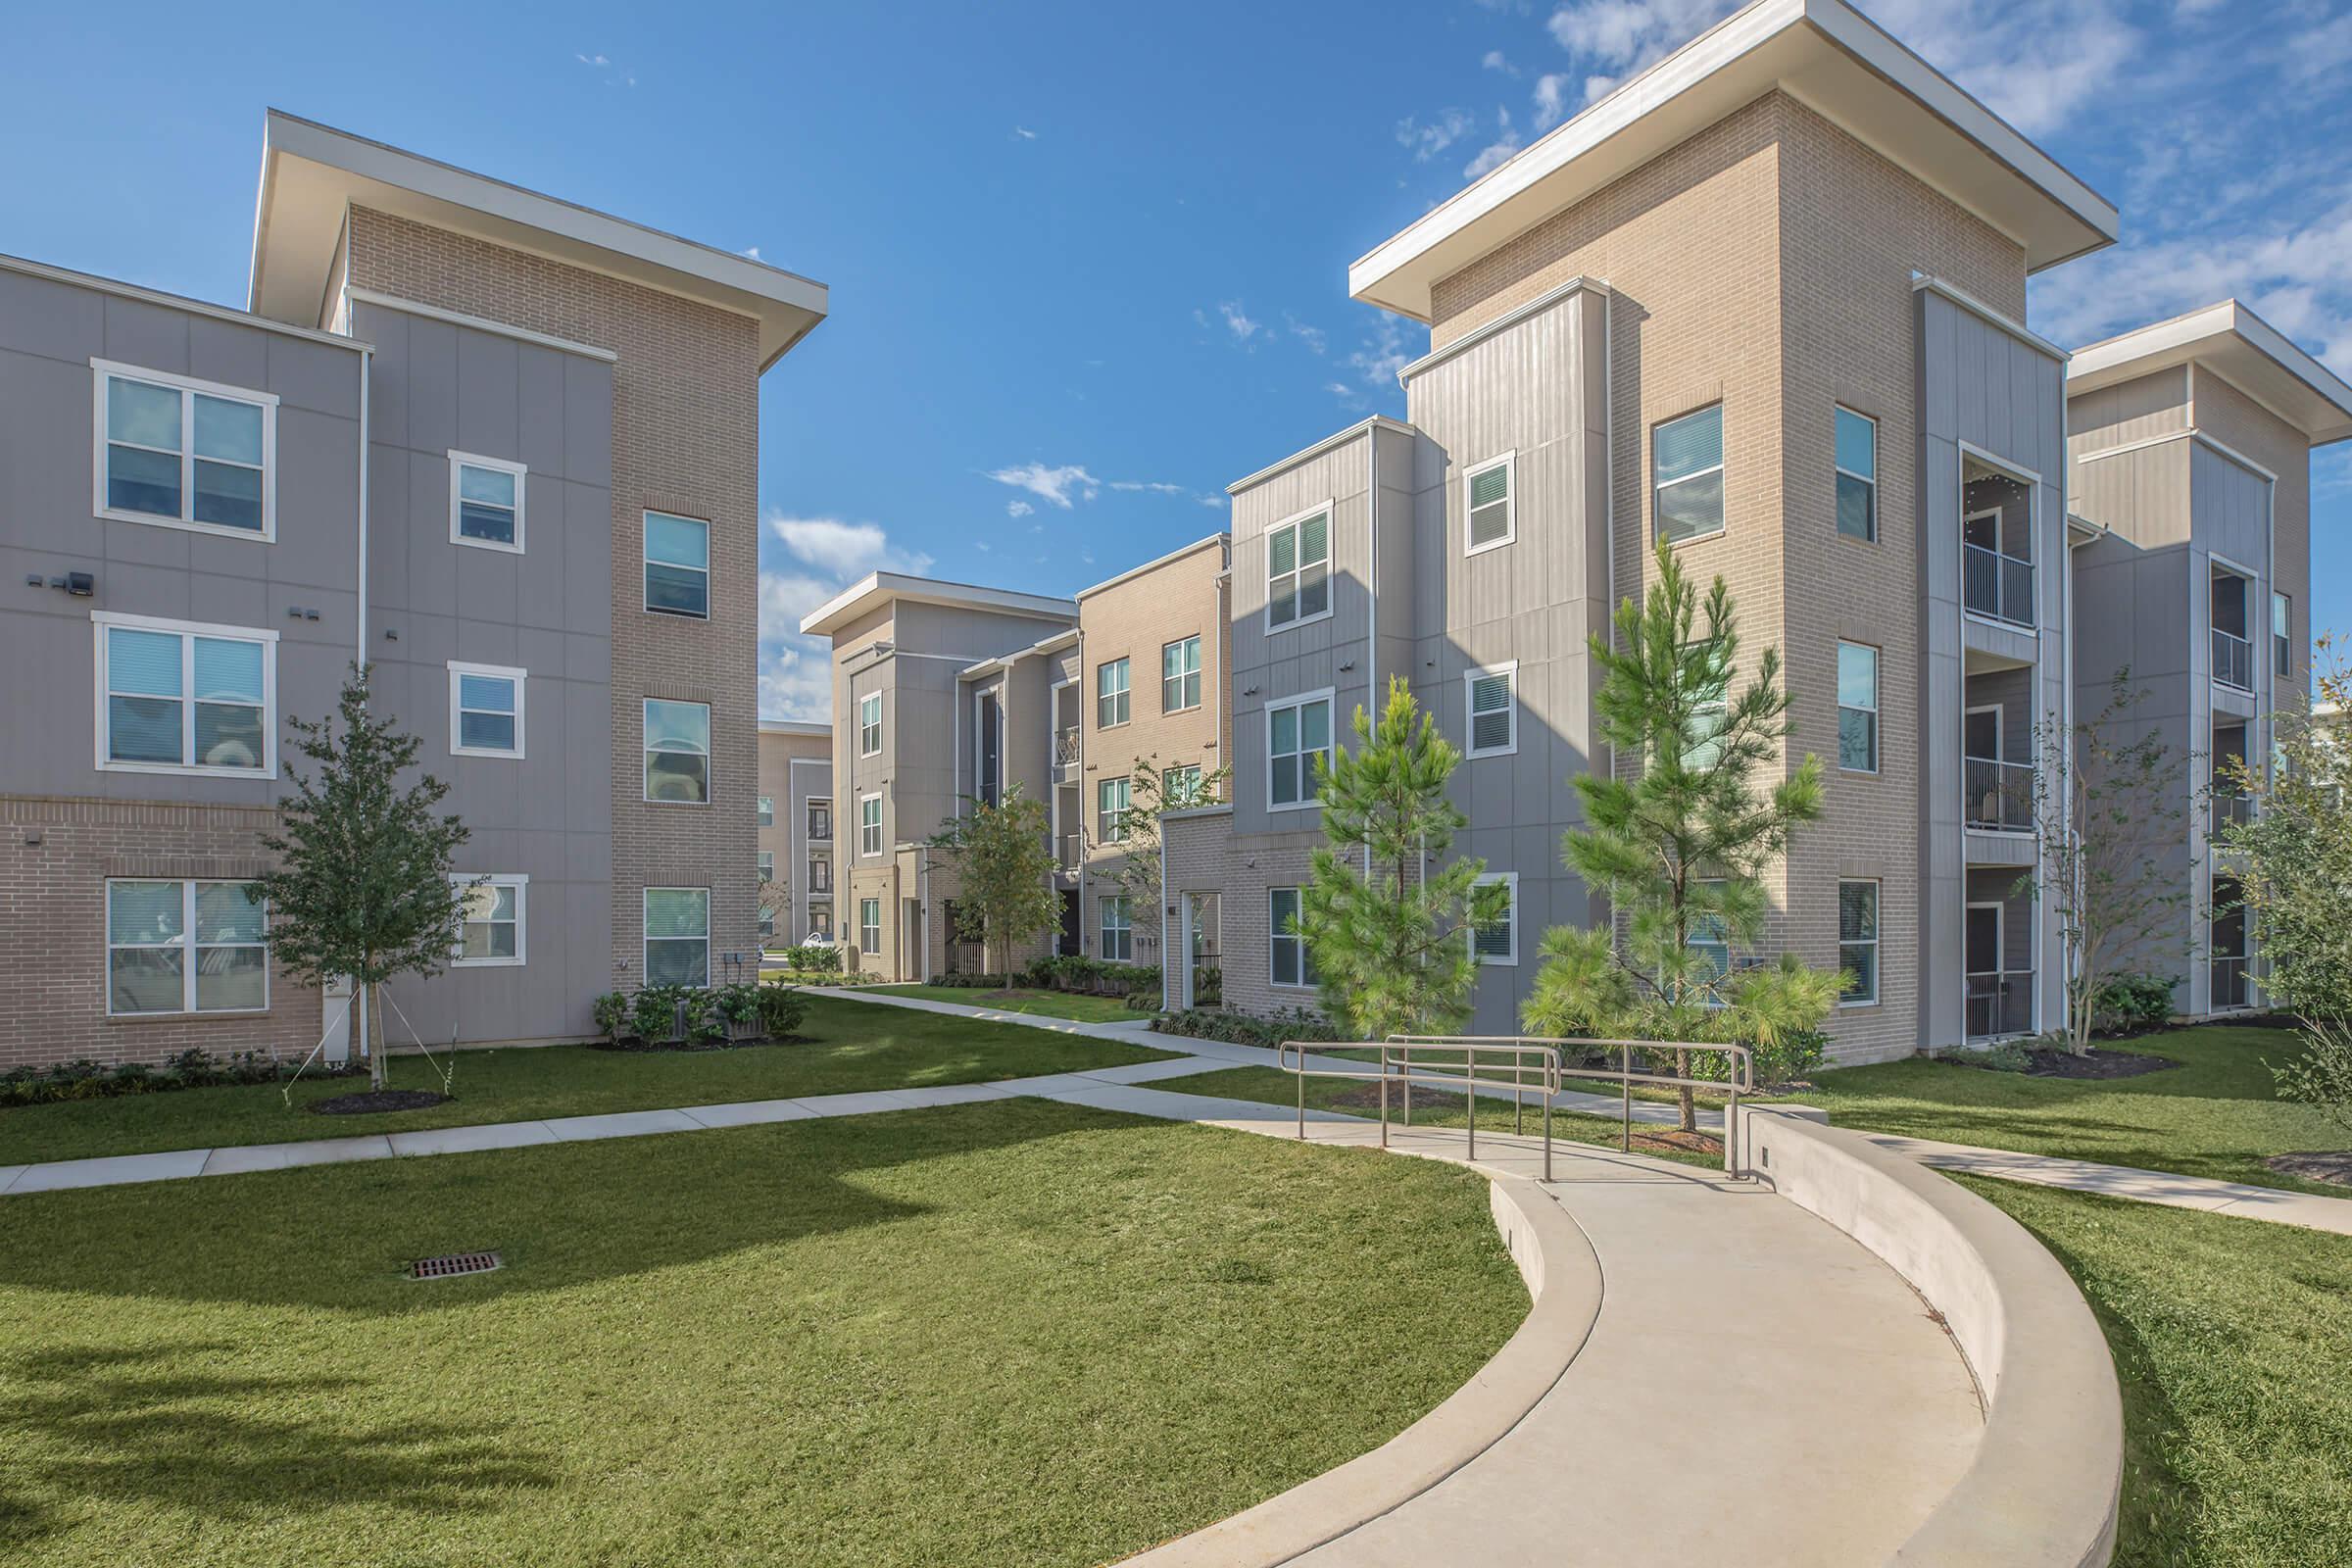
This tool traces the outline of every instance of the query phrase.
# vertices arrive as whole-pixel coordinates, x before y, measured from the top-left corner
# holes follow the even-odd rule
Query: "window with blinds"
[[[272,730],[274,634],[218,635],[234,629],[108,614],[100,619],[98,685],[105,701],[100,766],[109,769],[270,774],[273,770]]]
[[[1718,405],[1654,426],[1652,435],[1654,530],[1657,539],[1673,542],[1721,532],[1725,526],[1722,407]]]
[[[1467,755],[1470,759],[1515,752],[1515,664],[1494,668],[1468,671],[1465,676],[1467,691]]]
[[[1466,515],[1465,554],[1473,554],[1512,542],[1515,536],[1514,457],[1508,454],[1465,474]]]
[[[1505,888],[1507,896],[1502,917],[1495,922],[1472,925],[1470,939],[1473,957],[1480,963],[1513,965],[1517,963],[1516,934],[1517,873],[1485,873],[1478,878],[1479,885],[1499,885]]]
[[[1330,613],[1330,516],[1327,511],[1278,525],[1268,532],[1268,600],[1265,625],[1270,630],[1318,618]]]

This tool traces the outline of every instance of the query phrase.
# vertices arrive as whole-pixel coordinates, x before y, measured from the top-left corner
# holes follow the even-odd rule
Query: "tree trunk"
[[[1680,1130],[1686,1133],[1695,1133],[1695,1102],[1693,1089],[1686,1084],[1679,1089]],[[1688,1079],[1690,1075],[1690,1063],[1689,1051],[1678,1050],[1676,1054],[1676,1075]]]
[[[369,984],[367,988],[368,1004],[366,1009],[364,1046],[369,1061],[370,1090],[381,1091],[387,1087],[386,1063],[382,1044],[381,1003],[380,988]]]

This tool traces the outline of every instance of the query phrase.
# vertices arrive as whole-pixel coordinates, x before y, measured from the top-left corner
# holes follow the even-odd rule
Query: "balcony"
[[[1057,781],[1074,776],[1081,760],[1081,728],[1071,724],[1054,731],[1053,746],[1053,767]]]
[[[2254,798],[2247,795],[2216,795],[2212,798],[2209,834],[2219,840],[2230,827],[2253,821],[2256,815]]]
[[[1966,977],[1966,1032],[1969,1040],[1988,1039],[2034,1032],[2034,973],[2030,970],[1970,972]]]
[[[2251,641],[2216,626],[2212,628],[2213,677],[2217,683],[2247,693],[2254,691],[2254,651]]]
[[[2215,1011],[2252,1007],[2254,1002],[2250,958],[2245,955],[2217,956],[2210,960],[2211,1005]]]
[[[2031,562],[1981,545],[1964,543],[1962,547],[1963,570],[1963,607],[1969,612],[2031,630],[2035,624],[2034,603],[2034,568]]]
[[[2033,764],[1973,757],[1964,759],[1964,818],[1969,829],[2030,833],[2034,831],[2035,770]]]
[[[1085,838],[1081,832],[1058,835],[1054,841],[1056,868],[1063,872],[1076,872],[1084,861]]]

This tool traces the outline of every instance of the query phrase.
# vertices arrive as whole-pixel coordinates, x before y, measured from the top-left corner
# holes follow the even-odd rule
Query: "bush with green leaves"
[[[806,1018],[808,1002],[805,994],[796,987],[782,981],[768,980],[760,983],[757,990],[757,1015],[762,1035],[771,1040],[783,1040],[793,1036]]]
[[[2312,1019],[2303,1024],[2304,1054],[2282,1064],[2264,1063],[2272,1070],[2278,1097],[2316,1107],[2341,1130],[2352,1135],[2352,1026],[2339,1019]]]
[[[1228,1009],[1195,1008],[1162,1012],[1152,1020],[1152,1030],[1165,1034],[1273,1049],[1288,1041],[1337,1042],[1345,1038],[1341,1031],[1321,1015],[1299,1008],[1261,1017]]]
[[[107,1099],[198,1088],[272,1082],[284,1075],[279,1061],[259,1052],[236,1053],[220,1058],[193,1047],[168,1058],[160,1067],[136,1062],[109,1065],[83,1058],[40,1068],[21,1067],[0,1073],[0,1106]],[[361,1070],[351,1064],[328,1067],[313,1065],[311,1076],[345,1076]]]
[[[682,1038],[678,1018],[679,1008],[691,1001],[694,994],[690,988],[678,985],[649,985],[639,989],[632,997],[630,1033],[648,1045],[670,1043]]]
[[[598,996],[592,1004],[592,1017],[599,1030],[611,1041],[617,1042],[634,1028],[633,998],[626,992],[614,991]]]
[[[2162,1028],[2173,1017],[2174,977],[2149,973],[2129,973],[2112,978],[2099,985],[2093,1005],[2097,1028],[2112,1032],[2142,1033]]]
[[[2005,1041],[1982,1049],[1964,1053],[1955,1058],[1967,1064],[1997,1071],[2022,1073],[2031,1069],[2033,1061],[2029,1047],[2017,1041]]]
[[[842,951],[835,945],[819,943],[811,943],[790,947],[783,954],[785,965],[792,971],[803,973],[837,972],[842,969]]]

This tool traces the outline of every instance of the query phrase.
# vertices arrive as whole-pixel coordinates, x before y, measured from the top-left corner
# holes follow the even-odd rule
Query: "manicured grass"
[[[2101,1044],[2110,1049],[2173,1057],[2180,1066],[2135,1078],[2102,1081],[2046,1079],[1921,1058],[1818,1073],[1818,1091],[1793,1097],[1829,1108],[1834,1124],[1944,1141],[2351,1197],[2352,1193],[2274,1173],[2262,1161],[2271,1152],[2342,1149],[2347,1137],[2312,1108],[2278,1100],[2263,1058],[2283,1062],[2302,1049],[2296,1032],[2268,1028],[2206,1026]]]
[[[979,1082],[1161,1059],[1171,1053],[1031,1028],[881,1006],[810,995],[800,1042],[697,1053],[629,1053],[571,1047],[459,1052],[454,1055],[454,1101],[428,1108],[385,1115],[326,1116],[304,1111],[307,1102],[366,1088],[365,1079],[305,1079],[294,1087],[291,1110],[276,1085],[217,1088],[0,1109],[0,1165],[177,1149],[231,1146],[856,1091]],[[421,1056],[395,1055],[389,1077],[395,1088],[440,1088],[440,1077]]]
[[[1276,1068],[1241,1067],[1155,1081],[1152,1087],[1161,1090],[1295,1106],[1299,1092],[1294,1075]],[[1377,1099],[1367,1103],[1345,1099],[1356,1090],[1376,1090],[1378,1085],[1309,1076],[1304,1087],[1308,1108],[1329,1109],[1377,1121],[1379,1113]],[[1553,1138],[1616,1149],[1621,1141],[1622,1123],[1610,1118],[1554,1110],[1552,1118]],[[1412,1116],[1415,1126],[1459,1128],[1467,1125],[1466,1097],[1417,1087]],[[1514,1129],[1513,1108],[1508,1101],[1481,1095],[1479,1124],[1482,1131],[1508,1132]],[[1720,1169],[1722,1156],[1693,1151],[1638,1148],[1637,1152]],[[1541,1095],[1529,1095],[1524,1129],[1532,1137],[1542,1131]],[[1402,1126],[1401,1098],[1392,1102],[1392,1123]],[[1423,1104],[1423,1094],[1440,1094],[1446,1102],[1442,1105]]]
[[[1018,1100],[925,1111],[0,1200],[0,1560],[30,1565],[806,1564],[1084,1565],[1113,1559],[1237,1511],[1384,1442],[1464,1383],[1518,1326],[1528,1300],[1487,1215],[1487,1183],[1467,1170]],[[401,1277],[409,1258],[474,1247],[502,1250],[503,1271],[426,1284]]]
[[[913,998],[1088,1022],[1142,1022],[1152,1015],[1127,1007],[1121,998],[1021,988],[996,990],[920,984],[872,987],[877,994]]]
[[[2116,1564],[2139,1568],[2339,1568],[2352,1554],[2352,1239],[2280,1225],[1956,1176],[2033,1230],[2069,1268],[2098,1315],[2116,1358],[2127,1418],[2126,1465]]]

